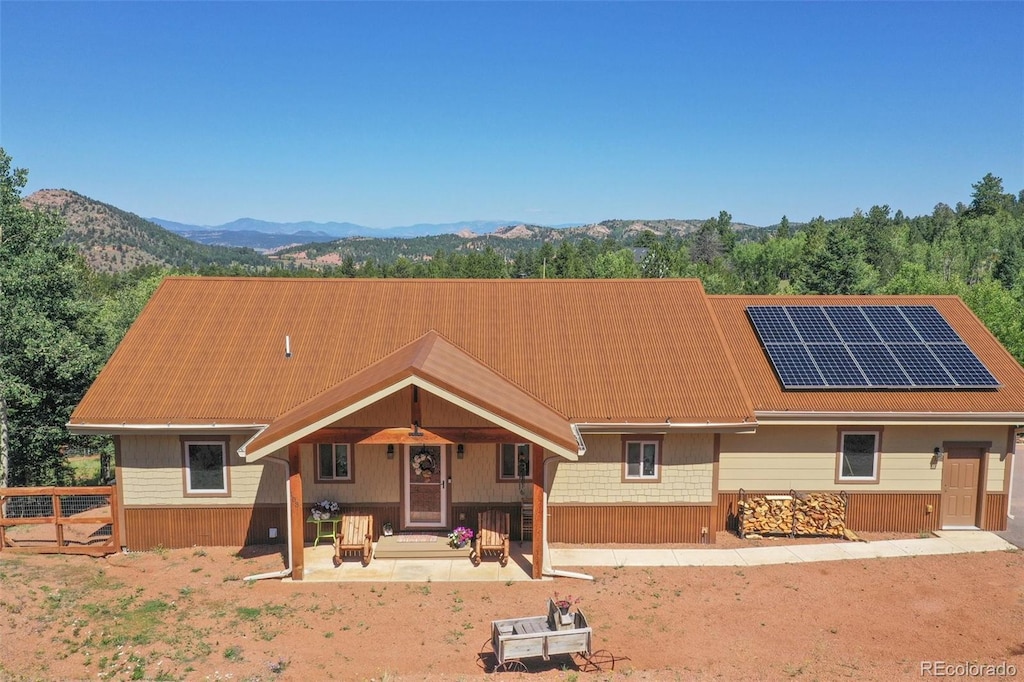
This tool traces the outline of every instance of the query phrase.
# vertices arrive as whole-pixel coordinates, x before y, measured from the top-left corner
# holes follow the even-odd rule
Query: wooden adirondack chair
[[[373,521],[372,515],[354,514],[344,514],[338,522],[338,532],[334,541],[335,554],[333,559],[335,567],[340,566],[342,559],[342,553],[346,551],[360,551],[363,566],[369,565],[371,558],[373,535],[372,537]]]
[[[499,552],[499,562],[502,567],[507,565],[510,551],[509,544],[509,530],[510,524],[509,513],[496,510],[489,510],[478,514],[478,532],[471,558],[474,565],[479,566],[484,552]]]

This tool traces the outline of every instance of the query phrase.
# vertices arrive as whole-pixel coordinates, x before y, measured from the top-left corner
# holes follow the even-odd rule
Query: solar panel
[[[748,314],[755,325],[763,343],[785,343],[800,342],[800,338],[796,330],[793,326],[784,308],[777,306],[752,306],[747,309]]]
[[[932,344],[931,350],[957,384],[963,387],[986,387],[999,386],[998,382],[965,344],[958,343],[956,344]]]
[[[999,387],[999,383],[933,306],[848,306],[749,306],[746,311],[783,386],[790,389],[844,388],[849,389],[889,388],[894,389],[977,389]]]
[[[962,343],[961,339],[934,307],[928,306],[900,306],[900,310],[917,332],[923,341],[930,343],[945,342]]]
[[[837,343],[833,344],[810,344],[806,347],[818,368],[827,385],[831,387],[865,387],[869,385],[868,380],[860,370],[857,363],[843,344]]]
[[[864,306],[862,309],[866,317],[885,342],[917,342],[921,340],[896,306]]]
[[[821,308],[816,306],[789,306],[787,311],[801,338],[805,343],[820,342],[834,343],[841,340]]]
[[[780,380],[786,387],[826,387],[827,385],[811,359],[807,349],[803,344],[789,344],[767,343],[765,347]]]
[[[878,343],[866,343],[862,344],[850,344],[849,350],[858,363],[871,385],[879,387],[910,387],[912,383],[886,345]]]
[[[922,387],[954,387],[955,383],[930,351],[926,344],[892,344],[888,347],[915,386]]]
[[[852,343],[859,342],[868,343],[877,342],[881,340],[878,334],[868,321],[859,307],[855,306],[824,306],[823,310],[844,342]]]

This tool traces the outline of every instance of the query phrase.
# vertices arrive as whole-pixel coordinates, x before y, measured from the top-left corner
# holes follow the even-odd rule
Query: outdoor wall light
[[[464,446],[461,442],[457,446],[456,451],[458,459],[464,459],[465,449],[464,451]]]
[[[394,459],[395,453],[395,448],[393,444],[388,444],[386,452],[387,459]]]
[[[933,455],[936,461],[943,461],[943,452],[941,447],[935,447],[933,451]]]

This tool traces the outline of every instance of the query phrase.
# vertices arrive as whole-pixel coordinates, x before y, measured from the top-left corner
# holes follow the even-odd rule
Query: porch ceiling
[[[368,437],[358,441],[358,444],[403,444],[444,445],[454,444],[453,442],[425,429],[412,430],[408,427],[383,429]]]
[[[280,416],[242,447],[238,453],[251,462],[292,443],[409,385],[414,385],[472,412],[485,419],[568,459],[576,459],[581,451],[568,418],[516,385],[432,330],[411,343],[378,361],[326,391]]]

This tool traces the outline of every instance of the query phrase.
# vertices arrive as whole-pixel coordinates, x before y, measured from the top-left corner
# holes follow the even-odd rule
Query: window
[[[532,480],[532,472],[529,443],[504,443],[499,445],[499,452],[498,475],[499,480],[510,481],[523,479]]]
[[[878,459],[880,433],[875,431],[842,431],[840,435],[840,447],[837,456],[838,460],[837,464],[838,470],[837,481],[878,483]]]
[[[183,442],[185,465],[185,475],[186,493],[203,494],[228,494],[228,478],[225,441],[205,441],[195,440]]]
[[[326,443],[319,443],[317,447],[317,481],[352,481],[352,468],[350,458],[350,449],[348,444]]]
[[[656,481],[660,479],[659,453],[659,441],[631,441],[625,441],[625,473],[624,478],[628,480],[645,480]]]

